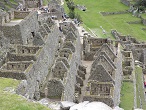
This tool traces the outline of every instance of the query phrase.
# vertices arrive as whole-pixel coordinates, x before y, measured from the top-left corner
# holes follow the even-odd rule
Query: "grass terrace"
[[[114,15],[103,16],[100,12],[109,12],[124,11],[130,9],[119,1],[121,0],[73,0],[75,4],[84,5],[87,9],[86,11],[82,11],[78,9],[75,9],[76,13],[78,13],[81,17],[83,21],[83,25],[88,31],[87,27],[91,29],[91,31],[95,33],[98,37],[111,37],[112,39],[111,30],[112,29],[116,29],[116,30],[124,35],[130,35],[142,41],[145,40],[146,40],[146,31],[144,31],[141,29],[146,27],[142,24],[129,24],[126,22],[133,21],[137,21],[142,19],[132,16],[132,14],[131,13]],[[104,35],[100,26],[102,26],[105,31],[106,31],[106,35]],[[66,12],[68,12],[68,10],[66,4],[64,5]]]
[[[135,69],[136,83],[136,93],[137,97],[136,95],[137,101],[137,107],[140,108],[142,107],[144,110],[146,110],[146,103],[144,94],[144,90],[143,77],[142,68],[140,67],[136,67]]]
[[[9,93],[11,92],[5,91],[6,86],[7,87],[10,87],[14,89],[17,87],[20,81],[12,79],[2,78],[0,78],[0,110],[50,110],[50,109],[39,104],[40,103],[35,103],[28,101],[20,96],[19,96],[15,94]]]
[[[124,82],[122,83],[121,94],[121,100],[120,107],[121,107],[125,110],[132,110],[132,109],[134,106],[134,89],[133,82]]]

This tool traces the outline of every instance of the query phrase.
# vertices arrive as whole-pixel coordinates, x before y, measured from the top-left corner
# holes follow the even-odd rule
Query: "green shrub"
[[[69,13],[69,17],[72,19],[76,18],[75,17],[75,12],[70,10]]]

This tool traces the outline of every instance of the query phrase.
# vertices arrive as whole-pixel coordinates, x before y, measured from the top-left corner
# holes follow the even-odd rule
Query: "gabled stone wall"
[[[27,16],[25,15],[26,16],[19,24],[10,26],[8,25],[9,26],[5,25],[7,26],[3,25],[5,26],[0,26],[0,30],[3,31],[4,35],[7,39],[9,39],[11,44],[28,44],[28,41],[33,38],[35,34],[39,29],[39,27],[37,19],[37,12],[32,12],[28,14],[28,12],[27,13],[28,15]]]

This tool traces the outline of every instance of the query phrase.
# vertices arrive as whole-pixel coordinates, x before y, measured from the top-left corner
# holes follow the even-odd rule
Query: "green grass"
[[[125,110],[132,110],[132,109],[134,106],[134,92],[133,83],[131,82],[124,82],[122,83],[121,94],[121,100],[120,107],[121,107]]]
[[[9,0],[10,2],[16,5],[17,5],[19,4],[14,1],[16,0]]]
[[[77,9],[75,9],[76,13],[80,14],[84,24],[85,25],[89,28],[99,37],[111,37],[112,39],[111,30],[112,29],[116,29],[116,30],[124,35],[130,35],[136,38],[141,41],[146,40],[146,32],[142,30],[141,29],[145,27],[144,25],[140,24],[136,24],[132,25],[127,23],[129,21],[136,21],[141,19],[133,16],[131,15],[133,14],[128,14],[114,15],[104,16],[99,12],[109,12],[122,11],[130,9],[119,1],[121,0],[74,0],[75,4],[85,5],[87,9],[85,12]],[[106,29],[107,35],[103,35],[102,29],[99,27],[102,26],[105,31]],[[66,11],[68,12],[67,6],[65,4],[64,6]]]
[[[47,3],[51,0],[43,0],[43,5],[46,6],[49,4]]]
[[[141,99],[142,104],[142,108],[145,110],[146,110],[146,104],[145,100],[144,96],[145,98],[144,94],[143,83],[143,78],[142,80],[143,76],[142,73],[143,75],[142,70],[142,68],[141,67],[137,67],[135,68],[136,80],[136,87],[137,91],[136,89],[137,101],[137,107],[140,108],[140,99]],[[140,96],[142,98],[139,99]]]
[[[3,90],[7,87],[9,87],[16,88],[19,83],[19,81],[17,80],[2,78],[0,78],[0,110],[51,110],[49,109],[48,108],[43,106],[38,103],[34,103],[26,101],[25,99],[20,96],[16,95],[17,94],[12,94]]]

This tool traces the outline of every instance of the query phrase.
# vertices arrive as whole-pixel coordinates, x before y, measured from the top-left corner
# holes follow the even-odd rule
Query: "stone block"
[[[81,84],[79,85],[82,86],[83,86],[83,79],[79,76],[77,74],[76,79],[77,83]]]

